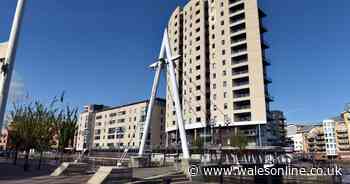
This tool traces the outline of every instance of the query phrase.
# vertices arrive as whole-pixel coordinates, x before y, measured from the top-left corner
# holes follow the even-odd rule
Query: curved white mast
[[[0,63],[1,67],[0,76],[0,128],[1,128],[4,121],[4,117],[5,113],[9,90],[12,74],[14,66],[17,46],[18,42],[18,38],[20,31],[22,19],[23,12],[25,4],[25,0],[18,0],[18,1],[14,18],[8,43],[7,44],[7,49],[5,59],[4,61]]]
[[[167,29],[165,29],[163,39],[159,56],[159,61],[152,65],[150,65],[156,69],[156,73],[153,84],[151,96],[148,106],[147,115],[142,138],[139,152],[139,156],[143,156],[144,154],[145,145],[150,126],[151,122],[152,111],[157,92],[158,85],[160,76],[160,71],[163,69],[167,69],[170,75],[170,80],[172,87],[171,92],[174,98],[176,114],[177,123],[180,135],[182,150],[184,159],[190,159],[187,140],[186,136],[185,127],[183,121],[182,111],[181,107],[180,102],[178,87],[176,80],[174,62],[180,58],[180,56],[174,57],[172,56],[169,44],[168,37]]]

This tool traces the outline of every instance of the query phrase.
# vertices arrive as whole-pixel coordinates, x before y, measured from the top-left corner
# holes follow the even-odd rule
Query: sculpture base
[[[134,156],[136,157],[131,157],[130,160],[131,161],[129,167],[134,168],[140,168],[149,167],[151,162],[150,158],[145,156]]]

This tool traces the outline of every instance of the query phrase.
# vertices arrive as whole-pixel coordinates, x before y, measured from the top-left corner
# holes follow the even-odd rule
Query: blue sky
[[[65,90],[67,93],[66,98],[69,103],[79,107],[91,103],[99,103],[111,105],[115,105],[148,98],[153,78],[153,72],[146,67],[157,57],[164,27],[173,9],[178,5],[183,5],[187,0],[176,0],[168,1],[160,0],[118,1],[106,0],[102,1],[98,0],[54,0],[50,1],[28,1],[24,21],[17,57],[15,69],[15,77],[20,87],[27,91],[33,99],[47,100]],[[350,16],[350,0],[325,1],[285,0],[287,1],[265,0],[260,2],[261,6],[268,15],[264,22],[269,31],[265,36],[271,47],[267,53],[272,65],[269,69],[269,73],[273,81],[270,90],[276,101],[271,104],[272,109],[284,110],[289,122],[313,122],[337,115],[342,111],[345,103],[350,102],[349,69],[349,58],[350,28],[349,21],[345,19]],[[0,41],[7,40],[16,3],[14,0],[1,0],[0,13]],[[164,94],[165,87],[160,93]]]

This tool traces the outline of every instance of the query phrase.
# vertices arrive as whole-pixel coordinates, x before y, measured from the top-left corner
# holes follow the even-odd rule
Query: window
[[[221,35],[224,35],[225,33],[225,31],[223,29],[221,32]],[[223,24],[222,23],[222,25],[223,25]]]
[[[197,16],[200,12],[200,10],[197,10],[195,13]]]
[[[200,30],[200,28],[197,28],[196,30],[197,34]]]
[[[201,78],[199,74],[197,77],[196,75],[196,80],[201,80],[199,79]]]
[[[228,108],[228,104],[226,103],[224,103],[224,109],[227,109]]]
[[[200,90],[201,88],[199,84],[197,87],[196,85],[196,90]]]
[[[196,51],[200,50],[200,46],[197,46],[196,49]]]
[[[226,60],[222,60],[222,65],[225,66],[226,64]]]
[[[222,40],[221,43],[223,45],[225,45],[225,40]]]
[[[107,139],[114,139],[115,137],[115,135],[109,135],[108,134]]]
[[[225,55],[226,51],[225,53],[225,50],[222,50],[222,55]]]
[[[216,89],[216,84],[214,82],[213,87],[213,89]]]
[[[200,70],[200,65],[197,65],[196,68],[196,70]]]
[[[196,100],[199,101],[201,98],[201,96],[196,96]]]
[[[116,122],[120,123],[124,123],[125,121],[125,119],[118,119],[118,121]],[[135,121],[135,120],[134,119],[134,121]]]
[[[227,92],[224,92],[223,95],[224,98],[228,97],[227,96]]]
[[[216,77],[216,73],[213,73],[213,79],[217,78]]]
[[[115,128],[109,128],[108,131],[109,134],[111,134],[115,133]]]
[[[196,120],[196,122],[201,122],[201,118],[199,117],[197,117]]]
[[[227,74],[226,70],[223,71],[223,76],[226,76]]]
[[[116,113],[113,113],[109,114],[109,117],[114,117],[118,114]]]
[[[200,36],[197,36],[199,37],[196,37],[195,41],[196,39],[196,41],[200,41]]]
[[[195,23],[199,23],[200,22],[200,18],[196,19]]]
[[[197,112],[201,111],[201,107],[199,106],[197,106],[196,109]]]
[[[197,57],[196,55],[196,60],[200,60],[200,55],[198,55]]]
[[[226,87],[227,85],[227,81],[223,81],[223,87]]]
[[[222,22],[219,24],[224,25],[224,21],[220,21]]]
[[[220,14],[222,16],[224,16],[224,11],[221,11]]]

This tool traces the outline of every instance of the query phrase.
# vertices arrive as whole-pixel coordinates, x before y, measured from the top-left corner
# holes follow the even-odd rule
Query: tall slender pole
[[[188,159],[190,158],[189,153],[188,146],[185,129],[185,125],[184,127],[182,112],[180,103],[178,87],[176,80],[174,66],[172,59],[168,63],[169,70],[171,83],[172,85],[172,91],[174,98],[176,113],[177,120],[178,124],[178,126],[181,142],[182,149],[183,153],[183,157],[184,159]]]
[[[15,14],[13,21],[12,27],[9,40],[8,43],[8,47],[5,60],[1,65],[2,70],[0,76],[1,85],[0,88],[0,128],[1,128],[4,121],[4,118],[8,96],[9,89],[13,70],[15,61],[16,52],[21,25],[23,12],[25,4],[25,0],[18,0],[18,1]]]
[[[155,77],[153,83],[151,95],[150,100],[148,104],[146,119],[143,132],[140,148],[138,156],[143,156],[146,142],[148,136],[147,136],[148,134],[151,122],[152,112],[156,96],[159,82],[160,75],[163,65],[163,61],[159,61],[156,67],[156,72]]]

